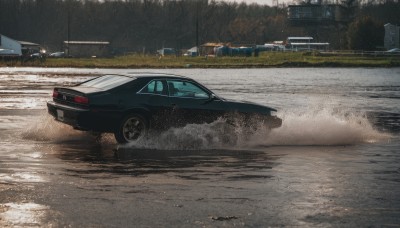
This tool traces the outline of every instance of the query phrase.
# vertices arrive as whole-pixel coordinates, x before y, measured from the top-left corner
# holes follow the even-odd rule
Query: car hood
[[[226,106],[230,111],[234,111],[248,113],[260,113],[269,115],[272,111],[277,111],[276,109],[266,106],[258,104],[253,102],[245,101],[241,101],[226,99],[224,99]]]

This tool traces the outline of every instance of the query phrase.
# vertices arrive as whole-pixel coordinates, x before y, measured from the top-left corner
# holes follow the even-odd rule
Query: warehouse
[[[25,58],[29,58],[33,55],[31,54],[39,53],[41,52],[41,48],[39,44],[23,41],[19,41],[0,34],[0,58],[2,59],[6,59]]]

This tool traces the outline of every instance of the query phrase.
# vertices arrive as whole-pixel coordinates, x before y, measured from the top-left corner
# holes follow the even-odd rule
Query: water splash
[[[249,149],[262,146],[303,146],[307,145],[320,146],[351,145],[366,143],[375,143],[390,140],[391,136],[374,129],[365,114],[326,108],[315,108],[307,111],[289,110],[278,113],[283,122],[282,127],[270,130],[258,121],[250,127],[240,119],[228,123],[224,118],[209,124],[189,124],[181,128],[171,128],[162,132],[149,132],[148,136],[137,141],[120,147],[137,148],[171,150],[177,149],[182,150],[205,149]],[[88,133],[75,130],[71,127],[56,121],[48,113],[44,113],[23,132],[23,138],[38,141],[52,141],[56,142],[69,141],[94,141],[95,137]],[[108,134],[99,142],[103,144],[115,144],[113,137]]]
[[[307,145],[320,146],[351,145],[366,143],[372,143],[389,140],[392,136],[380,132],[374,129],[372,125],[368,120],[365,114],[340,111],[336,109],[330,109],[325,108],[300,112],[291,110],[279,113],[278,116],[283,119],[282,127],[270,130],[262,124],[248,128],[241,121],[237,121],[234,125],[228,123],[222,119],[210,124],[190,124],[182,128],[172,128],[165,132],[158,134],[151,134],[146,138],[128,145],[128,147],[159,149],[221,149],[252,148],[262,146],[279,146],[283,145],[298,146],[303,146]]]
[[[75,130],[71,127],[67,125],[58,122],[54,120],[54,118],[47,113],[43,111],[41,114],[31,121],[30,125],[22,132],[22,137],[25,139],[39,141],[56,141],[79,140],[83,140],[88,139],[88,135],[83,132]]]
[[[125,145],[125,147],[143,148],[152,149],[161,149],[165,150],[180,149],[184,150],[191,149],[207,149],[228,147],[229,146],[234,145],[237,140],[239,134],[235,133],[236,129],[231,124],[227,124],[225,120],[221,119],[209,124],[189,124],[181,128],[171,128],[163,132],[150,132],[147,137],[141,139],[135,142]]]
[[[288,111],[279,114],[283,121],[282,127],[272,130],[268,137],[261,134],[255,134],[250,143],[254,144],[269,145],[331,145],[351,145],[365,143],[373,143],[387,140],[391,138],[390,135],[377,131],[369,121],[364,113],[347,112],[342,110],[336,109],[323,108],[323,109],[304,112]]]

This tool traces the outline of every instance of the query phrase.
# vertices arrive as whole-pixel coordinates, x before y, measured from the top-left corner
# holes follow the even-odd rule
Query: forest
[[[383,46],[384,29],[383,25],[387,23],[400,25],[400,4],[398,0],[373,1],[361,1],[353,9],[350,22],[342,24],[292,26],[287,19],[287,5],[274,6],[207,0],[53,0],[0,0],[0,34],[19,40],[37,43],[50,51],[62,50],[62,45],[64,40],[87,41],[109,41],[114,54],[137,53],[153,53],[164,46],[179,49],[187,49],[206,42],[222,42],[237,45],[248,45],[261,44],[278,40],[284,40],[289,36],[313,36],[316,42],[329,42],[332,49],[359,49],[369,50],[378,48]]]

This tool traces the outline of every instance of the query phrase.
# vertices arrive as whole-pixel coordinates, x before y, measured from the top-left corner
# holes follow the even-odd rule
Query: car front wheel
[[[146,120],[141,116],[139,115],[133,114],[126,117],[122,120],[120,125],[114,134],[116,139],[118,143],[125,144],[125,143],[134,142],[140,139],[146,135],[148,129],[148,125]]]

